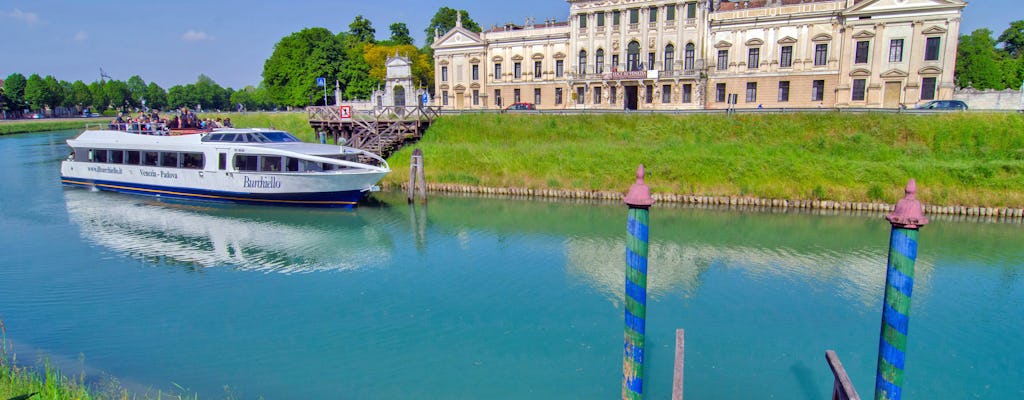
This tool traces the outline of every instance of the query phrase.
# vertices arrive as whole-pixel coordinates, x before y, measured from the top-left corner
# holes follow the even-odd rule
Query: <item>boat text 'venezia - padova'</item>
[[[349,147],[323,144],[305,143],[285,131],[262,129],[216,129],[210,132],[175,136],[146,134],[128,131],[86,129],[83,133],[67,142],[73,152],[61,165],[61,181],[66,185],[169,198],[254,204],[299,206],[352,207],[368,192],[377,189],[376,184],[391,170],[386,161],[377,155]],[[380,164],[371,165],[360,159]]]

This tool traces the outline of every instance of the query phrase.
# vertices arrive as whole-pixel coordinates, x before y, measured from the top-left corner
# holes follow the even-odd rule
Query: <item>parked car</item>
[[[524,110],[536,110],[534,103],[520,102],[510,104],[505,110],[511,111]]]
[[[933,100],[916,107],[916,109],[939,110],[957,110],[964,111],[968,110],[968,106],[965,102],[958,100]]]

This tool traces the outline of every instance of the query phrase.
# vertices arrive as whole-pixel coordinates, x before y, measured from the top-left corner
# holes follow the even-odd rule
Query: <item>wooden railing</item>
[[[850,379],[842,365],[836,353],[832,350],[827,350],[825,354],[827,362],[834,376],[834,383],[832,400],[861,400],[853,385]]]
[[[439,116],[441,107],[433,106],[384,106],[382,107],[376,107],[370,110],[363,110],[353,109],[352,119],[401,120],[433,120]],[[311,106],[306,108],[309,121],[342,121],[339,106]]]

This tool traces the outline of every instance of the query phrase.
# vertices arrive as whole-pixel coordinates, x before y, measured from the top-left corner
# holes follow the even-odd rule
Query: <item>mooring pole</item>
[[[915,181],[910,179],[905,190],[906,196],[897,203],[893,212],[885,217],[892,224],[883,307],[875,391],[875,400],[901,400],[902,394],[906,349],[915,264],[917,256],[918,238],[919,228],[928,223],[928,219],[924,217],[921,204],[915,197],[917,189]]]
[[[627,238],[625,280],[624,342],[623,365],[622,396],[624,400],[643,399],[646,303],[649,208],[654,202],[650,195],[650,188],[643,182],[644,174],[643,164],[637,169],[637,180],[630,188],[624,200],[628,207]]]
[[[413,203],[415,199],[416,180],[418,176],[418,171],[419,161],[422,157],[419,149],[414,149],[414,150],[411,156],[410,162],[409,183],[407,189],[407,197],[408,203]]]
[[[423,153],[421,149],[418,148],[413,151],[418,157],[417,179],[418,183],[418,187],[419,191],[423,204],[427,203],[426,183],[425,174],[425,163]]]

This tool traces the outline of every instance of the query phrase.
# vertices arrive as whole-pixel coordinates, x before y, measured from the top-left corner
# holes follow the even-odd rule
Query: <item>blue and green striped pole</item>
[[[918,229],[929,222],[924,216],[920,202],[915,199],[916,183],[912,178],[906,186],[906,196],[897,202],[893,213],[885,217],[892,224],[883,307],[875,390],[875,400],[900,400],[902,395],[909,317],[918,244]]]
[[[654,202],[650,195],[650,188],[643,182],[644,174],[643,164],[637,170],[637,180],[630,188],[624,200],[629,208],[628,214],[625,283],[624,342],[623,365],[622,398],[626,400],[642,399],[643,393],[646,305],[649,208]]]

